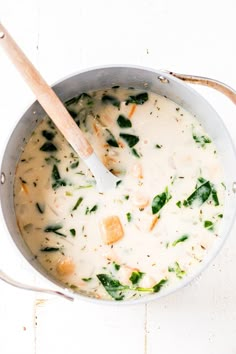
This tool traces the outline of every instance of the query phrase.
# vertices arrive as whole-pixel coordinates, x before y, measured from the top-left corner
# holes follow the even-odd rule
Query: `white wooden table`
[[[0,15],[3,22],[50,84],[65,76],[84,68],[103,64],[126,63],[169,69],[179,72],[209,76],[218,79],[236,87],[236,47],[235,43],[236,25],[235,17],[236,9],[236,0],[200,0],[196,1],[182,0],[177,1],[165,0],[121,0],[117,1],[101,0],[94,1],[70,0],[0,0]],[[95,353],[108,354],[170,354],[174,353],[189,354],[236,354],[236,241],[234,228],[228,240],[219,255],[199,279],[183,290],[159,301],[144,305],[126,307],[100,306],[80,301],[72,304],[57,298],[21,291],[0,282],[0,354],[52,354],[56,353],[85,354]],[[0,150],[4,149],[9,134],[25,109],[33,100],[33,96],[8,61],[4,53],[0,50]],[[0,268],[19,280],[34,284],[46,284],[27,264],[13,245],[1,222],[0,229]],[[223,118],[234,140],[236,139],[236,108],[219,94],[202,88],[197,89],[212,103]],[[232,172],[236,172],[236,166],[232,166]]]

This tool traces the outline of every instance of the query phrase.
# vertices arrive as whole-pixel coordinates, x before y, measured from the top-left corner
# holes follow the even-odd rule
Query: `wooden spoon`
[[[114,188],[118,180],[103,164],[94,152],[92,147],[85,137],[83,133],[70,115],[61,101],[52,89],[46,82],[22,51],[1,23],[0,24],[0,43],[13,63],[35,95],[41,105],[60,131],[76,152],[84,161],[94,176],[97,184],[97,188],[100,193],[110,188]]]

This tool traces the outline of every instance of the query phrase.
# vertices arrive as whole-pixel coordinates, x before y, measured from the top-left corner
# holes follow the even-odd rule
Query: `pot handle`
[[[8,284],[9,284],[15,287],[26,290],[44,293],[46,293],[51,295],[55,295],[63,297],[63,298],[71,301],[75,301],[73,297],[69,295],[56,290],[46,289],[32,286],[20,283],[20,282],[14,280],[8,276],[3,272],[0,269],[0,279]]]
[[[188,75],[176,73],[169,71],[164,71],[167,73],[183,81],[193,84],[197,84],[209,87],[214,89],[220,92],[226,96],[235,104],[236,104],[236,92],[234,89],[227,85],[219,81],[209,78],[198,76]]]

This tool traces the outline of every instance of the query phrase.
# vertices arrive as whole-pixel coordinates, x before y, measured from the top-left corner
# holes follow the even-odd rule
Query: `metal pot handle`
[[[197,84],[209,87],[214,89],[222,93],[226,96],[235,104],[236,104],[236,92],[234,89],[227,85],[219,81],[209,78],[197,76],[181,74],[172,72],[170,71],[164,71],[167,73],[173,76],[182,80],[193,84]]]
[[[12,285],[12,286],[26,290],[44,293],[48,293],[47,294],[60,296],[67,300],[74,301],[74,299],[73,297],[69,295],[56,290],[53,290],[36,287],[20,283],[20,282],[14,280],[8,276],[3,272],[0,269],[0,279],[8,284]]]

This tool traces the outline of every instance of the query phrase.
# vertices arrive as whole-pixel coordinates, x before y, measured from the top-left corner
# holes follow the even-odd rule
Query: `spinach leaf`
[[[216,189],[215,188],[212,184],[211,186],[212,190],[212,198],[216,207],[217,206],[219,205],[219,201]]]
[[[72,236],[75,237],[76,235],[76,230],[75,229],[71,229],[69,230]]]
[[[45,157],[45,161],[48,163],[46,164],[60,163],[61,160],[60,160],[55,157],[51,155],[50,157],[46,158]]]
[[[138,158],[142,157],[140,156],[135,148],[132,148],[131,150],[133,155]]]
[[[45,142],[40,148],[41,151],[48,152],[57,151],[57,148],[53,143],[49,142]]]
[[[160,194],[155,196],[152,202],[152,213],[155,214],[159,212],[163,207],[172,197],[169,193],[168,188],[167,186],[164,192]]]
[[[89,99],[93,98],[88,94],[86,93],[82,93],[78,96],[74,97],[69,100],[68,99],[65,103],[66,106],[70,106],[69,105],[78,103],[80,99]]]
[[[97,204],[96,206],[95,204],[90,210],[87,206],[85,213],[85,215],[86,215],[90,214],[94,212],[95,213],[98,208]]]
[[[130,212],[129,211],[126,215],[128,223],[129,222],[130,222],[132,218],[132,216]]]
[[[36,207],[39,212],[39,213],[43,214],[45,209],[45,208],[42,204],[38,203],[34,204],[36,205]]]
[[[127,118],[122,115],[119,115],[118,119],[117,117],[117,125],[118,123],[119,127],[124,128],[128,128],[132,127],[132,125],[131,120]]]
[[[133,285],[135,285],[140,281],[142,277],[145,273],[144,273],[137,271],[133,271],[129,279]]]
[[[78,114],[73,110],[67,108],[67,110],[73,119],[75,120],[75,117],[76,119]],[[77,125],[79,125],[78,123]]]
[[[120,269],[120,265],[115,262],[113,262],[114,269],[117,271]]]
[[[189,235],[186,234],[182,236],[178,239],[176,240],[172,243],[172,246],[175,246],[179,243],[181,243],[185,241],[189,238]]]
[[[121,284],[118,280],[114,279],[109,276],[105,274],[98,274],[97,277],[102,284],[106,290],[115,300],[120,301],[118,300],[123,300],[124,296],[125,295],[121,292],[128,289],[129,289],[129,287]]]
[[[56,165],[53,165],[52,174],[52,178],[55,180],[57,180],[61,178],[57,167]]]
[[[204,227],[209,230],[213,231],[214,227],[214,225],[212,221],[207,220],[205,221],[204,222]]]
[[[191,206],[194,204],[198,204],[198,206],[201,206],[209,197],[212,191],[211,184],[209,181],[207,181],[204,183],[193,192],[183,203],[184,206]]]
[[[62,179],[61,178],[59,171],[56,165],[53,165],[52,173],[51,176],[53,181],[52,186],[52,187],[54,190],[62,186],[66,186],[66,181]]]
[[[108,139],[107,137],[106,141],[110,146],[116,147],[119,147],[118,143],[114,136],[110,131],[111,130],[107,129],[106,130],[108,134]]]
[[[120,108],[120,102],[116,97],[109,95],[104,94],[102,97],[101,101],[105,104],[111,104],[116,107],[119,108]]]
[[[42,136],[43,136],[48,140],[50,141],[53,140],[54,136],[55,138],[55,133],[51,131],[43,130],[42,132]]]
[[[78,167],[79,165],[79,161],[76,161],[74,162],[70,165],[71,170],[72,169],[74,169]]]
[[[177,262],[176,261],[173,267],[168,267],[168,271],[171,272],[175,272],[176,276],[177,277],[181,279],[183,278],[183,277],[186,273],[185,271],[181,269],[179,263]]]
[[[77,209],[80,205],[83,200],[83,199],[81,196],[77,201],[72,210],[73,211],[77,210]]]
[[[43,247],[45,248],[41,248],[40,251],[43,252],[55,252],[60,250],[60,248],[56,247]]]
[[[83,281],[88,282],[92,280],[91,276],[90,278],[82,278]]]
[[[175,204],[179,207],[177,208],[181,208],[182,203],[180,202],[182,201],[179,201]]]
[[[48,233],[51,232],[56,234],[57,235],[64,237],[66,237],[66,235],[65,235],[58,231],[58,230],[62,229],[62,226],[60,225],[50,225],[44,229],[44,232]]]
[[[122,133],[120,133],[119,136],[126,141],[126,142],[130,148],[131,148],[136,145],[139,141],[139,137],[138,137],[134,135]]]
[[[144,104],[148,99],[148,93],[146,92],[133,96],[129,96],[129,97],[126,101],[126,105],[129,105],[127,104],[132,103],[140,105]]]
[[[122,182],[122,180],[118,180],[116,183],[116,189]]]
[[[157,149],[161,149],[162,147],[162,145],[157,144],[155,146]]]
[[[195,142],[199,144],[200,144],[201,147],[205,147],[205,145],[211,143],[211,140],[206,136],[197,136],[197,135],[193,133],[192,136]]]
[[[123,285],[117,280],[113,278],[106,274],[98,274],[97,277],[108,293],[116,300],[123,300],[124,296],[124,291],[128,290],[133,291],[144,292],[155,293],[160,291],[162,287],[167,281],[167,279],[163,279],[158,283],[151,288],[136,287],[134,286]]]
[[[156,293],[160,291],[164,284],[165,285],[167,283],[167,279],[163,279],[155,285],[153,287],[153,292]]]

